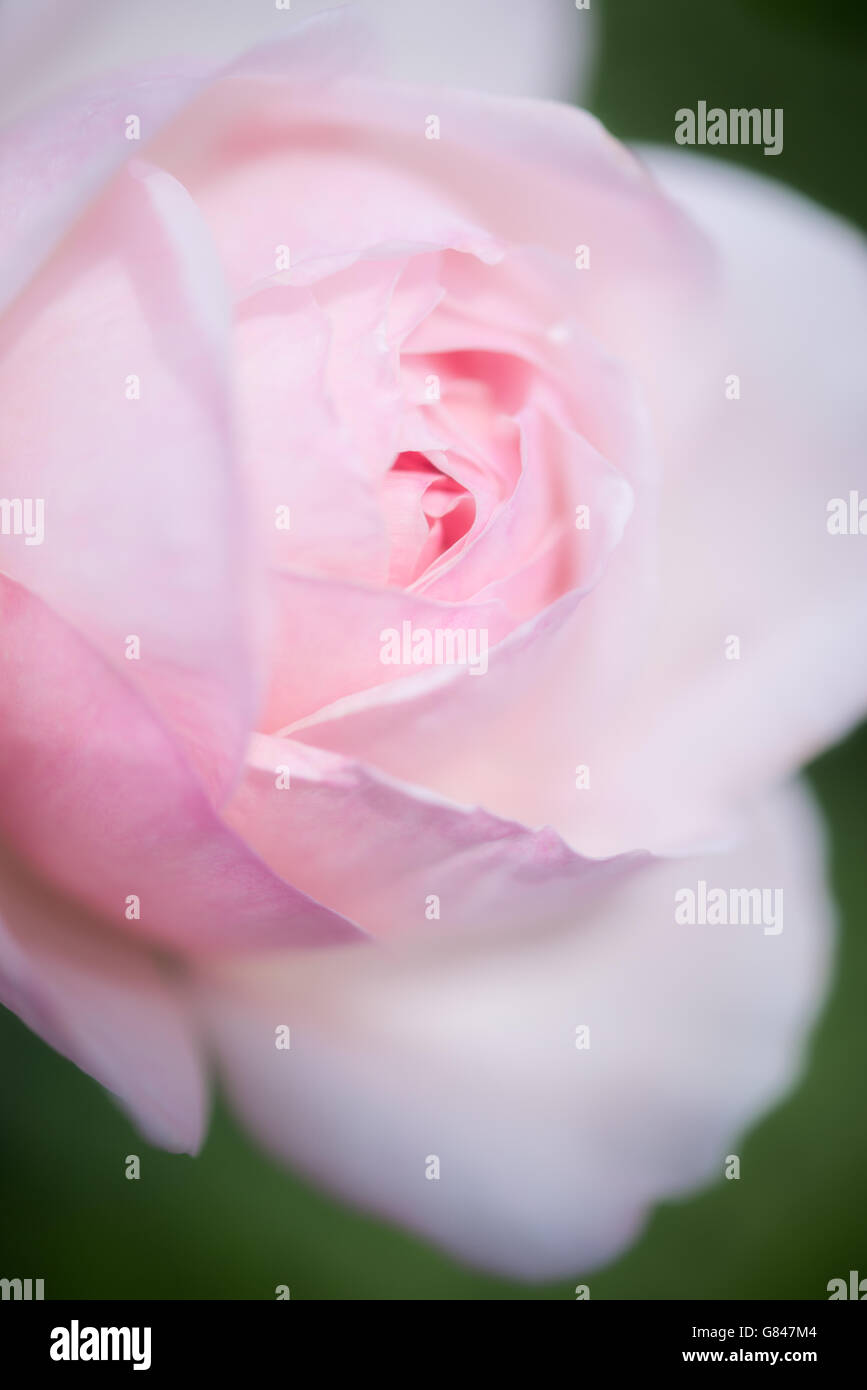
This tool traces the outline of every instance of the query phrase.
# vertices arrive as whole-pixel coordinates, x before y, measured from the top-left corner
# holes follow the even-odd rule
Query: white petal
[[[0,74],[4,118],[47,100],[65,88],[113,69],[180,55],[226,60],[261,42],[282,39],[312,14],[337,8],[332,0],[292,0],[288,8],[278,8],[275,0],[133,0],[77,0],[73,7],[61,0],[5,0],[0,15]],[[593,55],[595,22],[592,11],[577,11],[569,0],[372,0],[359,0],[346,8],[367,20],[382,44],[384,72],[398,80],[423,81],[513,95],[575,101],[586,81]]]
[[[570,929],[553,931],[528,920],[525,936],[493,944],[489,922],[469,937],[438,936],[436,923],[413,941],[310,959],[293,955],[221,966],[202,982],[203,1000],[231,1099],[253,1132],[273,1151],[347,1199],[427,1236],[469,1262],[531,1279],[586,1271],[613,1256],[633,1238],[652,1202],[722,1176],[726,1159],[747,1126],[792,1083],[825,985],[830,913],[823,880],[819,830],[807,793],[795,786],[762,808],[739,849],[726,856],[661,863],[596,899]],[[761,926],[676,926],[673,894],[703,878],[714,888],[783,888],[785,914],[779,935]],[[276,1028],[290,1026],[290,1050],[275,1047]],[[576,1028],[590,1027],[590,1049],[576,1048]],[[441,1164],[439,1180],[426,1180],[425,1169],[435,1155]]]
[[[399,80],[413,80],[511,95],[575,101],[587,77],[593,51],[594,18],[591,11],[578,11],[569,0],[417,0],[364,0],[363,9],[382,35],[391,76]],[[314,0],[314,8],[324,8],[330,0]]]
[[[867,244],[843,221],[773,181],[686,152],[651,150],[642,153],[664,188],[702,226],[721,254],[725,294],[722,313],[707,316],[689,375],[662,370],[651,393],[665,466],[660,535],[661,603],[646,669],[613,722],[613,748],[600,755],[598,786],[606,782],[610,809],[584,802],[600,849],[620,848],[632,838],[625,831],[624,806],[631,798],[636,815],[631,832],[644,847],[668,848],[714,834],[744,799],[788,776],[859,722],[867,706],[867,536],[829,533],[829,503],[867,497],[866,414],[863,385],[867,316]],[[618,831],[606,837],[605,820]]]

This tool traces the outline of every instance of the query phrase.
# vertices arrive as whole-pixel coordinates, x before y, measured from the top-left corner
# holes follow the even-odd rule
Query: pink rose
[[[104,76],[24,110],[0,134],[0,394],[0,623],[0,997],[31,1027],[116,1094],[147,1136],[170,1149],[196,1151],[206,1121],[209,1055],[252,1134],[320,1182],[479,1264],[533,1278],[592,1267],[631,1241],[653,1202],[717,1177],[742,1130],[791,1083],[825,987],[830,918],[815,811],[793,773],[862,714],[867,688],[867,587],[860,542],[828,531],[827,502],[865,486],[854,415],[861,375],[852,341],[865,264],[849,229],[779,187],[674,151],[635,159],[584,112],[552,103],[409,85],[371,75],[354,22],[343,13],[320,18],[234,61],[163,62]],[[33,11],[13,5],[11,62],[34,51]]]

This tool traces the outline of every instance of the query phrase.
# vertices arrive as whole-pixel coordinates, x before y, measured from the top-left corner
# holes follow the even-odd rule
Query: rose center
[[[384,479],[383,506],[391,543],[389,584],[405,588],[413,584],[441,557],[461,544],[472,526],[476,511],[474,499],[467,490],[426,455],[415,451],[399,453]]]

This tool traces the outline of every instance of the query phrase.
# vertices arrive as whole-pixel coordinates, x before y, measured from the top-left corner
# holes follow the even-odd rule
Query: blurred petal
[[[131,0],[79,0],[72,6],[65,0],[5,0],[0,10],[0,72],[3,94],[0,111],[5,118],[47,102],[77,84],[101,87],[105,74],[143,64],[173,65],[179,56],[193,56],[204,70],[211,70],[264,40],[285,38],[289,27],[296,27],[301,14],[297,0],[290,11],[278,10],[273,0],[251,5],[242,0],[185,0],[182,5],[166,0],[150,0],[146,6]]]
[[[705,320],[689,373],[660,372],[650,392],[666,468],[661,513],[659,621],[650,629],[645,666],[627,702],[610,713],[610,731],[598,741],[596,792],[582,803],[585,824],[574,829],[580,843],[605,854],[637,844],[661,850],[717,835],[746,799],[798,768],[852,728],[867,710],[867,540],[863,534],[829,534],[827,510],[832,499],[867,498],[867,405],[863,388],[867,316],[867,247],[856,231],[796,194],[721,162],[676,152],[653,152],[647,157],[665,187],[719,243],[725,262],[722,309]],[[739,377],[739,399],[725,395],[731,374]],[[726,659],[732,637],[740,641],[739,658]]]
[[[520,97],[577,100],[586,85],[593,56],[594,18],[591,12],[579,12],[569,0],[447,0],[431,4],[424,0],[362,0],[361,8],[385,46],[388,75],[399,81],[418,81]],[[300,0],[298,9],[325,8],[330,0],[315,0],[312,6]]]
[[[207,1081],[187,997],[179,981],[145,949],[106,930],[80,910],[29,878],[5,855],[0,861],[0,1000],[45,1041],[114,1093],[150,1142],[175,1151],[195,1153],[202,1140],[207,1108]]]
[[[146,7],[131,0],[77,0],[74,8],[63,0],[5,0],[0,12],[0,44],[6,59],[0,65],[5,94],[2,107],[14,110],[47,98],[64,87],[127,64],[187,54],[226,60],[261,42],[283,38],[311,15],[336,8],[333,0],[294,0],[281,10],[273,0],[250,3],[245,0],[150,0]],[[396,80],[423,81],[513,95],[575,101],[586,84],[593,55],[595,19],[591,11],[578,12],[569,0],[405,0],[358,0],[348,8],[369,22],[382,46],[387,70]]]
[[[277,878],[217,816],[189,768],[145,703],[73,632],[32,595],[0,576],[0,771],[4,792],[0,807],[0,833],[30,866],[124,932],[182,951],[241,950],[278,944],[315,945],[363,939],[356,927]]]
[[[4,212],[0,228],[0,310],[13,299],[42,260],[49,255],[114,171],[142,147],[126,137],[126,118],[132,114],[139,119],[142,138],[148,140],[163,122],[192,96],[207,73],[201,64],[176,65],[165,69],[145,69],[111,74],[31,115],[6,125],[0,132],[0,204]]]
[[[817,823],[807,794],[793,787],[759,810],[741,846],[729,855],[656,864],[597,897],[572,926],[546,931],[544,923],[528,919],[524,936],[493,942],[489,924],[479,921],[476,933],[442,936],[435,921],[412,938],[337,957],[287,955],[214,967],[200,985],[231,1101],[267,1148],[351,1201],[420,1232],[469,1262],[533,1280],[587,1270],[611,1258],[633,1238],[651,1204],[722,1175],[726,1156],[748,1125],[794,1082],[804,1042],[825,988],[829,922]],[[783,931],[769,936],[761,926],[675,926],[674,892],[702,877],[714,884],[782,887],[786,906]],[[290,1027],[291,1049],[275,1049],[275,1028]],[[440,1181],[425,1181],[432,1155],[441,1163]],[[576,1048],[576,1028],[590,1029],[590,1047]]]
[[[125,170],[0,323],[0,392],[9,405],[0,424],[0,491],[6,497],[44,500],[44,542],[0,539],[1,567],[67,617],[129,680],[135,679],[181,740],[208,785],[218,794],[235,778],[257,699],[255,665],[249,636],[251,595],[246,568],[248,542],[229,411],[228,311],[222,278],[207,231],[188,195],[170,176],[138,162]],[[130,635],[140,642],[140,660],[126,659]]]

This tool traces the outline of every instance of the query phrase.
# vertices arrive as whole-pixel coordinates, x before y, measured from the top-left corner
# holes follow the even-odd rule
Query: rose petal
[[[207,1109],[207,1081],[189,1003],[181,983],[145,949],[106,930],[82,911],[34,881],[5,855],[0,860],[0,1000],[30,1028],[118,1097],[150,1142],[175,1151],[195,1153],[202,1141]]]
[[[383,654],[389,654],[391,639],[383,634],[397,633],[403,643],[404,624],[409,622],[411,631],[464,633],[469,652],[480,653],[482,641],[493,647],[514,626],[506,610],[495,598],[479,602],[455,603],[439,602],[395,589],[380,589],[319,577],[276,572],[271,577],[271,601],[275,646],[268,691],[258,727],[271,732],[311,716],[344,697],[383,686],[412,681],[420,667],[383,661]]]
[[[473,933],[483,926],[496,936],[538,920],[540,927],[571,924],[592,896],[644,863],[643,856],[625,856],[608,860],[586,860],[573,853],[552,830],[534,832],[475,808],[457,806],[414,787],[392,780],[359,763],[285,739],[257,735],[251,742],[244,779],[225,813],[227,820],[275,872],[338,912],[348,912],[375,938],[405,933],[422,924],[432,935]],[[275,770],[285,766],[289,773],[289,787],[275,787]],[[429,917],[431,893],[438,897],[436,917]],[[508,775],[507,757],[500,772],[491,767],[491,777]],[[335,835],[341,847],[334,853]]]
[[[661,378],[651,393],[666,470],[661,509],[659,606],[640,676],[597,744],[598,794],[582,803],[583,823],[574,827],[576,842],[594,852],[609,853],[639,844],[663,850],[719,835],[745,801],[807,761],[854,726],[867,708],[867,538],[828,533],[830,499],[867,496],[866,417],[862,384],[867,308],[867,262],[863,240],[844,223],[776,184],[721,163],[684,154],[654,153],[648,157],[665,185],[719,241],[726,260],[721,313],[707,318],[687,376]],[[740,378],[740,398],[726,398],[729,374]],[[732,637],[740,642],[739,659],[726,658]]]
[[[198,90],[211,70],[204,62],[177,62],[169,65],[112,73],[34,113],[7,124],[0,133],[0,205],[4,212],[0,228],[0,310],[10,303],[39,265],[59,243],[81,213],[118,168],[143,147],[127,134],[127,118],[134,115],[139,120],[140,139],[145,141]],[[34,75],[34,64],[25,60],[18,70],[29,83]]]
[[[388,74],[400,81],[421,81],[511,95],[574,100],[585,83],[594,50],[594,15],[555,0],[473,0],[439,0],[435,6],[403,0],[364,0],[363,9],[385,46]],[[331,0],[316,0],[319,9]]]
[[[325,375],[331,353],[331,324],[308,288],[274,284],[251,295],[239,307],[235,332],[238,367],[239,447],[263,555],[274,565],[373,582],[386,578],[388,547],[375,484],[366,471],[357,443],[339,419],[327,394]]]
[[[4,0],[0,16],[0,77],[2,81],[2,112],[6,116],[51,100],[72,86],[79,85],[93,93],[108,72],[149,64],[164,68],[176,64],[179,55],[193,55],[203,71],[212,72],[259,43],[289,38],[317,8],[315,0],[296,0],[289,10],[278,9],[276,3],[250,5],[231,0],[187,0],[180,6],[169,0],[149,0],[148,5],[118,4],[113,0],[77,0],[73,7],[60,0]],[[343,18],[340,25],[345,31],[352,22]],[[139,111],[135,103],[128,110]]]
[[[168,175],[138,163],[127,168],[0,323],[0,391],[11,404],[0,424],[0,489],[5,497],[44,500],[44,541],[36,544],[16,536],[0,536],[0,562],[6,573],[29,586],[86,635],[129,680],[134,678],[176,733],[217,796],[234,777],[255,707],[255,664],[248,633],[251,592],[246,565],[247,537],[228,406],[228,318],[223,281],[204,226],[186,192]],[[140,639],[140,660],[126,660],[130,635]]]
[[[280,957],[223,966],[201,982],[204,1004],[231,1101],[255,1135],[274,1153],[354,1203],[420,1232],[468,1262],[532,1280],[585,1272],[616,1254],[635,1234],[652,1203],[717,1178],[747,1125],[792,1084],[825,983],[829,919],[815,816],[804,792],[792,788],[761,809],[742,845],[728,856],[657,864],[598,897],[571,927],[550,931],[531,919],[520,941],[507,935],[496,948],[487,921],[475,933],[444,936],[434,929],[345,959]],[[703,877],[714,885],[774,886],[784,890],[783,932],[766,935],[763,926],[675,926],[673,893]],[[275,1028],[290,1027],[290,1050],[275,1049]],[[425,1181],[432,1156],[441,1162],[439,1181]],[[576,1047],[579,1027],[589,1027],[589,1049]]]
[[[683,312],[701,310],[692,301],[708,275],[707,246],[669,200],[663,198],[640,164],[587,113],[551,102],[513,100],[339,75],[329,84],[280,80],[263,83],[263,69],[252,60],[215,85],[154,143],[153,158],[190,188],[211,226],[234,290],[273,274],[275,247],[288,246],[295,266],[326,256],[340,258],[374,245],[450,246],[462,251],[478,248],[480,227],[489,242],[536,246],[570,273],[563,280],[563,312],[575,311],[585,325],[615,347],[624,344],[642,321],[677,344]],[[268,70],[276,80],[296,56],[296,44],[270,48]],[[590,247],[591,273],[575,265],[578,246]]]
[[[535,827],[552,825],[567,837],[587,788],[576,789],[576,767],[590,767],[590,785],[595,787],[591,734],[606,726],[612,705],[641,664],[648,620],[655,605],[655,460],[647,439],[647,421],[626,380],[610,372],[608,363],[587,376],[617,408],[617,426],[610,436],[618,479],[602,463],[588,475],[589,501],[600,503],[591,521],[590,561],[605,559],[602,572],[589,567],[587,588],[573,589],[509,634],[490,654],[486,675],[477,679],[443,668],[416,673],[397,683],[350,696],[280,730],[299,741],[361,760],[400,780],[422,786],[461,804],[479,804],[498,815]],[[630,487],[637,503],[628,518],[623,485]],[[583,532],[574,530],[575,545],[584,546]]]
[[[275,877],[217,816],[192,772],[142,700],[69,628],[25,590],[0,577],[0,768],[5,792],[0,807],[0,833],[31,866],[121,930],[182,951],[253,948],[276,943],[308,945],[363,939],[357,928]],[[130,896],[138,898],[139,915],[127,916]]]
[[[77,0],[74,9],[60,0],[4,0],[0,17],[4,107],[12,109],[44,99],[71,83],[86,81],[116,66],[192,53],[226,60],[257,43],[286,37],[318,11],[334,9],[332,0],[290,0],[280,9],[275,2],[248,5],[234,0],[150,0],[146,7],[109,0]],[[491,0],[440,0],[435,7],[395,0],[357,0],[353,7],[374,27],[391,75],[399,80],[420,80],[528,96],[574,99],[586,79],[593,52],[594,15],[588,11],[579,13],[557,0]]]

